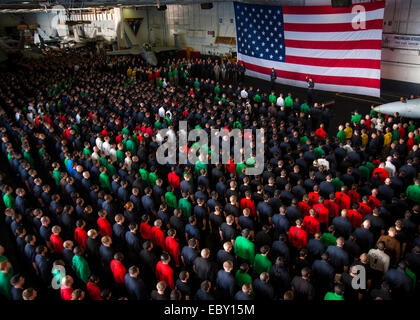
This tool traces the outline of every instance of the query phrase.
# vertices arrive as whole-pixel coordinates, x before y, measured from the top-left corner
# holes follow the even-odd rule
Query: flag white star
[[[274,44],[273,43],[269,46],[274,47]]]
[[[270,35],[273,36],[273,32],[271,32]]]
[[[253,33],[256,34],[256,30],[254,30]]]
[[[248,21],[248,18],[245,18],[245,21]]]
[[[256,21],[256,19],[253,19],[254,24]]]
[[[275,26],[274,31],[277,31],[277,28]]]
[[[256,47],[256,50],[259,51],[259,47]]]
[[[272,21],[270,21],[269,24],[272,25]]]
[[[275,50],[276,55],[278,52],[278,50]]]
[[[255,41],[252,41],[252,44],[255,44]]]
[[[264,16],[266,20],[268,17],[267,15]]]
[[[264,46],[265,46],[265,42],[262,42],[261,45]]]
[[[249,48],[247,49],[250,49],[250,45],[246,46]]]
[[[281,57],[280,55],[280,59],[283,59],[282,55]]]
[[[270,59],[274,58],[273,57],[273,55],[270,55]]]
[[[260,18],[260,14],[255,15],[258,17],[256,18]]]
[[[245,49],[244,53],[245,51],[245,54],[247,54],[247,50]]]
[[[263,54],[261,52],[260,57],[263,57]]]
[[[259,41],[261,38],[261,36],[256,37],[258,38]]]
[[[265,35],[265,33],[266,32],[262,31],[262,35]]]
[[[282,34],[279,34],[280,39],[282,36]]]
[[[268,48],[264,51],[269,52],[269,49]]]
[[[268,13],[270,13],[271,15],[272,12],[270,8],[268,11]]]
[[[252,51],[251,54],[254,55],[254,51]]]
[[[252,8],[252,11],[255,12],[255,8]]]
[[[280,45],[280,49],[284,48],[282,47],[284,46]]]
[[[267,39],[268,42],[270,38],[269,37],[265,38]]]

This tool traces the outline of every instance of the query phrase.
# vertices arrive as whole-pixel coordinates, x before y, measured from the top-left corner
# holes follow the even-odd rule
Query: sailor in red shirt
[[[254,201],[251,198],[252,195],[250,191],[248,189],[245,193],[245,198],[241,199],[240,204],[241,211],[242,210],[249,207],[250,211],[250,215],[254,220],[256,216],[256,210]]]
[[[379,174],[379,177],[381,180],[383,184],[385,180],[387,178],[389,178],[389,173],[386,169],[385,171],[385,165],[384,163],[380,163],[379,167],[374,169],[373,173],[372,174],[372,178],[376,176],[376,174]]]
[[[312,207],[309,212],[309,216],[307,216],[303,219],[302,228],[303,230],[307,231],[310,235],[314,235],[315,233],[320,231],[320,225],[319,221],[315,218],[316,214],[315,210]]]
[[[74,290],[72,287],[73,283],[74,282],[72,277],[70,275],[66,275],[61,281],[60,295],[62,300],[72,300],[72,294]]]
[[[348,220],[351,222],[352,222],[353,228],[356,229],[360,227],[362,222],[363,217],[362,216],[357,210],[358,210],[358,205],[357,203],[352,205],[352,209],[349,209],[347,215]]]
[[[106,220],[107,212],[107,211],[103,209],[100,209],[98,213],[99,217],[97,220],[98,230],[102,237],[105,236],[113,237],[112,236],[112,229],[111,225],[107,219]]]
[[[321,225],[323,226],[323,230],[326,230],[328,227],[329,217],[329,213],[328,209],[324,206],[324,199],[321,195],[318,200],[319,203],[314,205],[313,208],[314,209],[316,214],[316,218]]]
[[[299,202],[297,208],[302,212],[303,216],[304,217],[309,216],[309,211],[311,208],[311,207],[308,202],[309,201],[309,197],[306,193],[303,197],[302,201]]]
[[[336,192],[335,195],[335,200],[339,207],[340,211],[343,209],[350,209],[351,205],[351,199],[347,194],[347,187],[345,186],[343,186],[340,192]]]
[[[86,222],[83,220],[77,220],[76,223],[76,228],[74,234],[74,238],[77,244],[81,247],[86,250],[86,243],[87,237],[88,239],[87,233],[84,229],[86,225]]]
[[[376,188],[371,191],[371,196],[369,196],[368,205],[373,209],[381,206],[381,201],[377,198],[378,192],[378,191]]]
[[[319,128],[315,131],[315,136],[318,137],[319,140],[324,140],[325,137],[327,133],[326,132],[323,128],[324,128],[324,124],[322,123],[321,123]]]
[[[362,202],[359,202],[359,210],[357,210],[361,213],[362,217],[366,217],[364,216],[368,215],[372,214],[372,209],[369,205],[368,202],[368,198],[367,196],[363,196],[362,198]]]
[[[93,274],[89,277],[89,280],[87,284],[87,292],[91,300],[95,300],[93,301],[99,300],[103,300],[103,298],[101,296],[101,290],[98,286],[99,278],[97,275]]]
[[[352,204],[360,202],[360,195],[357,191],[357,184],[353,184],[352,187],[352,189],[348,191],[348,195],[350,196]]]
[[[141,238],[142,238],[145,240],[151,240],[152,234],[152,228],[149,223],[150,219],[150,216],[146,214],[145,213],[142,217],[142,222],[141,222],[139,230]]]
[[[308,204],[311,206],[318,203],[318,199],[320,195],[319,194],[319,186],[317,185],[316,184],[313,188],[313,192],[311,192],[308,194],[309,198]]]
[[[166,250],[165,249],[164,232],[161,229],[162,223],[161,219],[157,219],[154,221],[154,225],[151,229],[151,240],[154,245],[162,248],[162,250]]]
[[[50,241],[52,245],[55,252],[59,254],[63,251],[63,241],[59,234],[60,234],[61,230],[61,227],[57,225],[56,225],[51,228],[52,233],[50,237]]]
[[[176,167],[174,166],[172,167],[171,168],[171,173],[168,174],[168,183],[175,189],[179,189],[180,187],[180,178],[176,173]]]
[[[114,259],[111,261],[110,266],[116,284],[125,284],[125,282],[124,278],[127,271],[125,267],[122,262],[123,258],[124,260],[124,255],[120,252],[118,252],[114,254]]]
[[[164,252],[161,256],[161,261],[158,262],[156,266],[156,277],[158,281],[164,281],[168,287],[169,286],[173,291],[174,287],[173,270],[169,265],[170,259],[171,259],[168,253]]]
[[[329,213],[329,218],[332,218],[330,219],[337,217],[339,214],[339,207],[337,203],[335,201],[335,193],[334,195],[333,193],[329,195],[329,200],[324,200],[324,206],[328,209]]]
[[[174,229],[169,229],[167,233],[168,233],[168,235],[165,240],[165,247],[168,252],[174,260],[176,264],[176,268],[180,266],[180,250],[178,241],[175,238],[176,234],[176,230]]]
[[[236,171],[236,165],[233,161],[233,156],[229,161],[227,165],[226,163],[226,168],[229,174],[230,173],[235,173]]]
[[[298,219],[297,221],[296,219],[296,226],[294,226],[290,227],[289,232],[289,242],[295,247],[299,249],[306,247],[307,243],[307,233],[306,231],[302,229],[302,220]]]

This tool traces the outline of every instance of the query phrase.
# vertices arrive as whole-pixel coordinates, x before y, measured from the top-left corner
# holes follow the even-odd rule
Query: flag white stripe
[[[315,90],[329,91],[347,93],[364,95],[378,97],[380,96],[380,88],[372,88],[356,86],[336,85],[329,84],[315,83]],[[287,85],[307,88],[307,82],[303,81],[294,80],[283,78],[278,77],[275,82]],[[246,75],[258,78],[269,81],[270,79],[270,75],[264,74],[250,70],[246,70]]]
[[[349,68],[329,67],[325,67],[305,65],[287,63],[261,59],[256,58],[239,53],[238,54],[238,59],[255,65],[264,67],[269,68],[274,68],[280,70],[301,73],[313,75],[328,76],[354,77],[366,78],[375,79],[380,79],[380,69],[358,68]]]
[[[382,40],[382,30],[374,29],[372,30],[353,31],[347,32],[305,32],[285,31],[284,36],[286,40],[293,40],[316,41],[345,41],[368,40]]]
[[[353,22],[353,19],[360,14],[356,12],[356,13],[330,14],[284,14],[284,23],[314,24],[315,23],[321,24],[340,23],[346,23]],[[384,8],[368,11],[367,10],[365,19],[366,21],[379,19],[383,19],[384,13]],[[356,17],[355,22],[359,21]],[[310,32],[310,30],[307,31]]]
[[[307,49],[290,47],[286,47],[286,55],[304,57],[316,58],[339,59],[364,59],[381,60],[381,50],[365,49],[343,50],[329,50]]]

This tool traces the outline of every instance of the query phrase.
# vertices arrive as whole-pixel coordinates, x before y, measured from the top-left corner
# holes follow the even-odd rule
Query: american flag
[[[366,3],[355,4],[347,8],[333,8],[329,6],[274,6],[250,4],[234,2],[237,43],[237,52],[238,60],[244,63],[247,75],[269,80],[272,67],[276,70],[277,82],[300,87],[307,87],[306,76],[312,77],[315,84],[315,89],[321,90],[359,94],[380,97],[380,70],[382,30],[385,0]],[[357,5],[363,7],[364,13],[360,11],[361,7],[353,7]]]

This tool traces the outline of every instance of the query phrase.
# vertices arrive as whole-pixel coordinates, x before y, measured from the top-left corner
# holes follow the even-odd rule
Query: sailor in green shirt
[[[99,176],[100,184],[102,188],[107,189],[110,193],[112,190],[109,177],[106,172],[106,168],[102,166],[101,168],[100,166],[100,172],[101,172]]]
[[[0,294],[4,297],[9,300],[11,300],[11,287],[10,280],[12,277],[14,272],[11,263],[7,260],[3,260],[5,261],[0,262]]]
[[[242,173],[242,169],[247,167],[248,166],[244,163],[242,162],[236,165],[236,173],[239,175],[243,174]]]
[[[91,271],[88,264],[86,260],[82,255],[83,253],[83,249],[79,247],[75,247],[74,251],[73,249],[74,255],[72,261],[72,266],[78,278],[80,278],[83,282],[87,284],[89,280],[90,274],[91,276]]]
[[[243,284],[248,283],[252,284],[252,277],[248,274],[249,268],[248,264],[246,263],[242,263],[244,264],[241,264],[235,275],[235,282],[238,287],[241,288]]]
[[[346,140],[346,135],[344,131],[344,128],[341,124],[339,127],[339,130],[337,134],[337,137],[341,143],[344,143]]]
[[[337,192],[340,191],[342,186],[344,186],[344,182],[339,179],[338,177],[334,177],[336,178],[332,179],[331,183],[334,185],[335,189]]]
[[[286,108],[290,108],[293,107],[293,100],[291,96],[291,94],[289,94],[284,100],[284,105]]]
[[[85,146],[83,150],[83,154],[86,156],[87,156],[91,155],[91,151],[90,151],[89,147]]]
[[[157,173],[156,175],[157,169],[155,167],[151,167],[151,171],[148,176],[148,181],[149,185],[153,187],[156,183],[156,181],[158,178]]]
[[[337,243],[337,237],[333,234],[334,226],[330,226],[328,229],[329,233],[323,233],[321,237],[321,242],[326,248],[329,246],[335,246]]]
[[[408,186],[406,190],[406,194],[408,199],[417,203],[420,203],[420,179],[416,179],[415,182],[415,184]]]
[[[244,229],[241,234],[243,235],[239,236],[235,239],[234,250],[235,254],[239,257],[246,260],[252,265],[254,264],[255,254],[255,247],[254,243],[249,240],[250,236],[250,230],[248,229]]]
[[[302,136],[299,140],[299,144],[301,145],[305,145],[307,140],[308,140],[308,138],[305,134],[305,136]]]
[[[358,123],[356,124],[360,123],[361,119],[362,119],[362,115],[356,112],[355,113],[351,119],[352,124],[353,123]]]
[[[178,203],[178,208],[180,208],[182,210],[183,216],[189,218],[191,215],[192,204],[189,202],[188,197],[189,197],[187,193],[183,193],[181,198]]]
[[[325,155],[325,151],[320,147],[316,147],[315,149],[314,147],[314,154],[317,159],[321,158]]]
[[[165,202],[167,205],[169,207],[174,209],[177,208],[177,199],[174,193],[173,192],[173,187],[169,186],[168,187],[167,191],[168,190],[165,194]]]
[[[260,248],[261,253],[256,255],[255,257],[254,264],[254,271],[259,275],[263,272],[270,272],[271,266],[272,268],[272,263],[268,257],[267,256],[269,252],[270,248],[268,245],[265,245]]]
[[[372,162],[366,162],[366,167],[368,167],[369,171],[369,177],[372,176],[373,172],[376,167],[375,166]]]
[[[13,188],[9,186],[3,197],[4,205],[5,203],[6,208],[9,208],[16,209],[15,199],[12,195],[13,191]]]
[[[219,95],[221,92],[221,90],[219,86],[217,84],[214,88],[214,91],[215,95]]]
[[[273,90],[269,96],[269,101],[270,105],[271,103],[275,103],[277,102],[277,98],[274,92]]]
[[[122,143],[121,143],[119,144],[118,145],[118,151],[117,149],[116,154],[117,162],[119,163],[123,163],[125,158],[124,147]]]
[[[125,135],[127,135],[127,137],[130,133],[129,129],[126,127],[125,126],[122,130],[122,134]]]
[[[254,97],[254,102],[260,103],[261,101],[261,97],[258,92],[257,92]]]
[[[300,110],[300,111],[306,114],[310,112],[310,108],[309,106],[306,102],[302,104],[301,103]]]
[[[131,152],[132,155],[135,155],[136,153],[136,142],[131,139],[128,139],[126,143],[126,149]]]
[[[327,292],[325,296],[324,295],[324,300],[340,300],[344,301],[344,295],[343,297],[344,292],[344,288],[342,284],[340,283],[339,283],[335,285],[334,290],[336,292]]]
[[[139,172],[141,176],[143,181],[147,182],[148,180],[149,172],[143,167],[144,168],[140,168],[139,171]]]
[[[199,88],[200,86],[200,81],[199,83],[198,78],[196,78],[196,81],[195,79],[193,86],[194,84],[194,88]]]
[[[368,180],[370,176],[369,173],[369,168],[366,166],[362,165],[359,167],[359,171],[361,175],[361,177],[365,179],[366,180]]]

